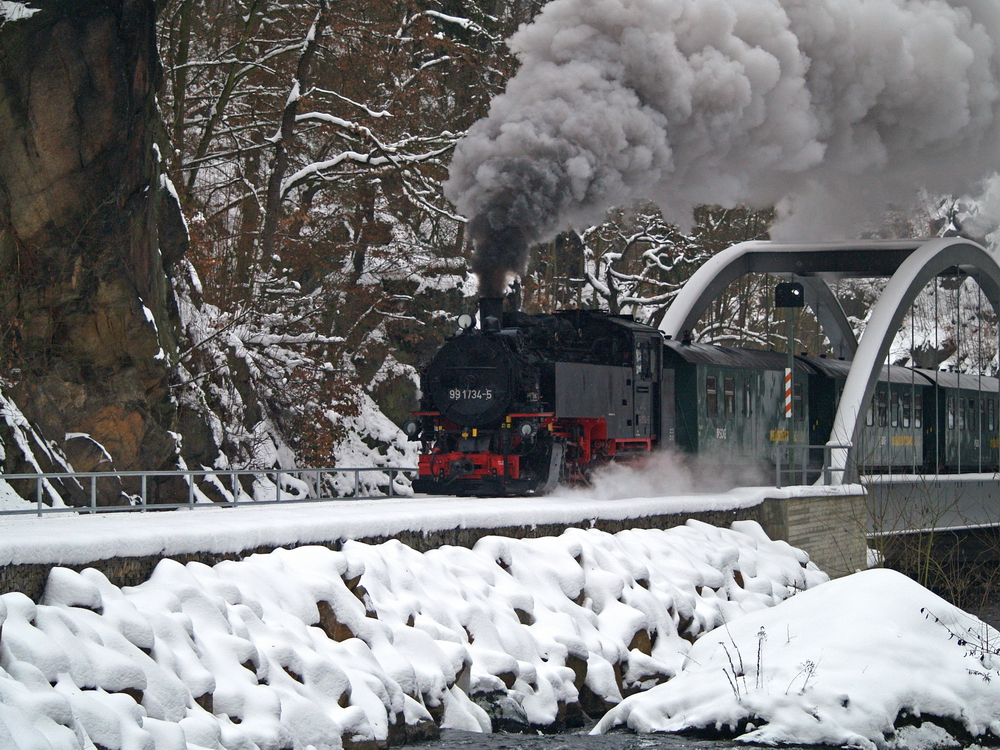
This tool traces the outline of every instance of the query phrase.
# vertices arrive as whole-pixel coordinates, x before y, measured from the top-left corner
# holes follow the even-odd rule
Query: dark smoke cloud
[[[528,244],[549,239],[567,226],[599,223],[608,208],[642,198],[657,201],[667,217],[685,226],[697,204],[779,206],[778,237],[848,236],[864,212],[914,195],[918,188],[940,193],[966,190],[998,168],[998,106],[1000,102],[1000,3],[992,0],[947,3],[933,0],[552,0],[532,24],[523,27],[509,42],[523,64],[483,121],[476,123],[457,148],[445,193],[470,220],[477,247],[476,269],[492,294],[503,288],[508,274],[524,271]]]
[[[527,268],[528,250],[531,240],[524,232],[520,226],[501,223],[496,227],[490,226],[489,215],[479,214],[469,224],[470,234],[475,250],[472,262],[472,269],[480,279],[479,289],[482,296],[489,297],[501,297],[504,293],[510,272],[523,274]]]
[[[560,213],[561,205],[566,202],[565,175],[559,162],[543,165],[534,158],[523,156],[497,158],[483,173],[491,186],[490,200],[471,218],[469,229],[474,245],[473,271],[479,275],[481,292],[486,296],[501,296],[506,285],[508,272],[523,273],[527,263],[528,246],[546,233],[559,231],[552,223]]]

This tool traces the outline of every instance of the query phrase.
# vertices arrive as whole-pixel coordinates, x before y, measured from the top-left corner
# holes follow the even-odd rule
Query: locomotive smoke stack
[[[485,297],[479,299],[480,325],[482,330],[498,330],[502,328],[503,318],[503,311],[504,301],[503,297]]]

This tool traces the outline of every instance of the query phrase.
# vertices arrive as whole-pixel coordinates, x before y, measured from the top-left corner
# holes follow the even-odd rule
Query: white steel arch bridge
[[[995,255],[976,242],[960,237],[887,241],[873,240],[826,243],[781,243],[754,241],[741,243],[724,250],[705,263],[684,286],[662,320],[660,328],[668,337],[681,338],[692,329],[712,302],[730,283],[748,273],[767,273],[802,283],[806,304],[812,309],[836,355],[853,361],[840,400],[829,439],[833,484],[845,481],[862,423],[890,346],[913,302],[929,282],[940,276],[963,275],[974,279],[1000,319],[1000,266]],[[830,283],[841,278],[882,277],[890,279],[870,315],[864,334],[858,342]]]

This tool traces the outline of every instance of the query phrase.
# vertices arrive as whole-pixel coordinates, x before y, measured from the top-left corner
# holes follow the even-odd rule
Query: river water
[[[664,734],[642,735],[626,731],[618,731],[607,734],[591,736],[584,731],[545,735],[533,734],[507,734],[503,733],[485,734],[455,730],[442,730],[440,740],[409,745],[420,750],[733,750],[737,743],[687,738]]]

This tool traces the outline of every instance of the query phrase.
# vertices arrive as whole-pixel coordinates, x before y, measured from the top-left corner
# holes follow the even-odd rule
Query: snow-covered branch
[[[354,151],[345,151],[332,158],[307,165],[288,177],[282,185],[281,193],[285,198],[293,190],[312,179],[327,180],[336,179],[336,175],[327,174],[332,170],[346,162],[373,167],[393,166],[398,167],[422,163],[433,160],[447,153],[453,148],[453,143],[446,146],[421,153],[411,153],[401,154],[392,149],[379,148],[365,153]]]

